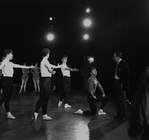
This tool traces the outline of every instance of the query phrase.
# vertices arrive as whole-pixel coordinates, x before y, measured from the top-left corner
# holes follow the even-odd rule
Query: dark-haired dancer
[[[90,73],[91,75],[88,80],[88,95],[87,100],[90,106],[90,110],[83,111],[80,109],[75,112],[77,114],[93,115],[92,116],[96,115],[97,108],[96,103],[97,102],[102,102],[101,105],[101,106],[98,112],[98,115],[103,115],[107,113],[103,112],[103,109],[107,103],[109,99],[108,98],[105,94],[105,93],[101,85],[97,79],[96,77],[97,73],[97,71],[95,67],[92,67],[91,69],[91,73]],[[101,97],[99,98],[96,97],[96,91],[97,85],[102,93]]]
[[[60,68],[59,64],[58,66],[57,66],[50,64],[48,60],[50,54],[50,50],[45,48],[45,49],[42,50],[42,55],[43,57],[40,63],[41,76],[40,85],[40,90],[41,88],[39,100],[37,101],[35,110],[32,120],[33,118],[35,123],[36,121],[38,116],[38,112],[41,106],[42,106],[43,121],[44,120],[51,120],[52,118],[47,115],[47,107],[48,101],[50,97],[51,93],[51,78],[52,74],[55,74],[55,70],[54,72],[53,69]]]
[[[64,107],[66,108],[71,107],[68,103],[68,97],[67,97],[70,91],[71,85],[70,75],[70,71],[78,71],[78,70],[74,68],[74,69],[68,67],[67,64],[68,57],[67,56],[63,56],[62,60],[61,71],[63,76],[62,81],[62,85],[63,91],[61,95],[60,100],[58,104],[58,106],[61,106],[63,102],[65,104]]]
[[[13,51],[11,50],[5,50],[3,56],[4,54],[3,59],[1,63],[0,68],[0,70],[1,68],[3,72],[2,85],[3,92],[2,93],[3,97],[1,101],[0,100],[0,105],[2,105],[4,101],[4,105],[7,113],[7,118],[11,119],[15,119],[15,117],[11,114],[10,110],[9,103],[11,97],[13,86],[13,82],[12,80],[14,72],[14,68],[34,68],[34,66],[27,66],[16,64],[15,64],[12,62],[11,61],[13,58]]]

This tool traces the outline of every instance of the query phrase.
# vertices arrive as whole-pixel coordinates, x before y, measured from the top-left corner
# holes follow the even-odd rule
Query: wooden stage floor
[[[60,95],[61,92],[53,93],[48,103],[48,107],[47,114],[54,119],[51,121],[43,121],[42,116],[41,109],[40,109],[38,118],[36,123],[32,122],[32,117],[35,107],[36,102],[38,99],[38,94],[32,92],[26,93],[22,93],[19,95],[12,98],[10,102],[10,106],[12,114],[16,117],[16,120],[12,120],[6,119],[6,114],[5,110],[3,106],[0,107],[0,140],[129,140],[127,133],[127,129],[128,123],[127,121],[123,122],[119,122],[113,119],[116,114],[116,108],[115,103],[111,98],[109,101],[104,110],[108,114],[104,115],[91,117],[87,116],[79,115],[74,114],[75,111],[80,108],[83,110],[90,109],[86,100],[86,95],[81,92],[83,91],[72,91],[69,97],[71,108],[64,108],[63,106],[59,107],[57,106]],[[98,107],[100,106],[100,103],[97,103]]]

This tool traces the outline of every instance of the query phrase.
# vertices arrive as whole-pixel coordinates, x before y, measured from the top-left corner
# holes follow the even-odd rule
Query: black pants
[[[115,82],[114,91],[116,96],[117,110],[117,116],[121,117],[122,118],[126,118],[127,116],[127,110],[126,95],[126,91],[124,91],[122,85],[119,80],[116,80],[115,78]]]
[[[2,99],[0,101],[0,105],[2,105],[4,101],[4,104],[4,105],[7,112],[11,111],[10,110],[9,103],[11,96],[13,88],[13,84],[12,77],[4,77],[0,80],[2,80],[2,91],[3,89],[2,95]]]
[[[63,101],[64,103],[68,103],[68,95],[70,91],[71,87],[71,82],[70,77],[64,76],[62,79],[62,85],[63,91],[61,95],[60,101]]]
[[[100,109],[103,109],[107,103],[109,99],[106,95],[106,97],[102,97],[102,96],[97,99],[94,99],[90,94],[87,98],[87,100],[90,106],[90,110],[84,111],[83,110],[83,114],[88,115],[94,115],[92,116],[96,115],[97,109],[96,101],[97,102],[102,102],[101,105]]]
[[[43,115],[45,115],[47,111],[47,106],[51,93],[51,77],[41,77],[40,83],[40,87],[41,89],[39,99],[36,104],[35,112],[39,113],[38,112],[39,110],[42,105],[42,111]]]

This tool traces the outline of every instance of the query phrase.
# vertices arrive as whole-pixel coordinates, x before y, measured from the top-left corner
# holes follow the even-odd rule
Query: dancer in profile
[[[29,69],[25,68],[22,68],[22,75],[21,80],[22,78],[21,85],[19,93],[21,93],[23,89],[23,92],[27,92],[26,90],[27,84],[29,77]],[[26,65],[26,63],[23,64]]]
[[[34,121],[35,123],[36,121],[38,116],[38,112],[41,106],[42,106],[42,108],[43,120],[47,120],[47,121],[52,119],[51,117],[47,115],[47,106],[51,93],[51,78],[52,74],[55,74],[55,71],[52,69],[56,69],[62,67],[59,65],[56,66],[49,63],[48,59],[50,55],[50,50],[46,48],[45,47],[42,51],[42,57],[43,57],[40,63],[41,76],[40,85],[40,95],[39,99],[36,104],[35,111],[32,118]]]
[[[80,109],[73,113],[80,114],[82,114],[94,116],[96,115],[97,109],[96,102],[102,102],[101,105],[101,106],[98,112],[98,115],[102,115],[106,114],[103,110],[109,99],[108,98],[105,94],[105,93],[101,85],[97,79],[96,77],[97,73],[97,71],[95,67],[92,67],[90,71],[91,71],[90,76],[88,79],[88,95],[87,100],[90,106],[90,110],[88,110],[84,111]],[[97,95],[96,90],[97,86],[98,86],[102,94],[99,98],[96,97],[96,93]]]
[[[34,85],[34,92],[38,92],[36,91],[40,92],[40,87],[39,83],[40,81],[40,77],[39,72],[40,74],[40,68],[38,67],[38,63],[35,63],[35,68],[30,70],[30,72],[34,75],[32,77]]]
[[[70,73],[70,71],[78,71],[78,70],[74,68],[74,69],[71,68],[67,66],[67,63],[68,57],[64,55],[62,59],[61,71],[63,76],[62,81],[62,85],[63,91],[61,95],[60,100],[58,104],[58,106],[61,106],[63,103],[65,108],[71,107],[68,103],[68,95],[70,91],[71,87],[71,83],[70,76],[71,78]]]
[[[13,81],[14,68],[34,68],[34,66],[28,66],[16,64],[10,61],[13,59],[13,51],[11,50],[5,50],[3,53],[3,59],[0,65],[0,70],[1,68],[3,72],[2,85],[3,92],[2,93],[3,97],[1,101],[0,100],[0,105],[2,105],[4,101],[4,105],[7,113],[7,118],[10,119],[15,119],[15,118],[11,113],[9,105],[10,100],[12,92],[13,87],[13,83],[12,79]]]

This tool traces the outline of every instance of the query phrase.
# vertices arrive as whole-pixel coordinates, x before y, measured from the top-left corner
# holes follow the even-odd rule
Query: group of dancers
[[[28,91],[26,91],[27,85],[27,84],[29,77],[29,72],[33,73],[32,74],[32,78],[34,86],[34,91],[32,92],[40,92],[40,84],[39,86],[40,78],[40,68],[38,67],[38,63],[35,63],[35,68],[28,70],[30,69],[22,68],[22,75],[21,80],[22,78],[21,83],[20,89],[18,93],[21,93],[23,90],[24,93]],[[23,64],[26,65],[26,63]]]
[[[40,93],[39,98],[36,104],[34,112],[32,116],[33,121],[36,122],[38,117],[38,111],[42,106],[42,119],[48,121],[53,119],[47,115],[47,106],[51,93],[51,79],[52,75],[56,73],[55,69],[59,69],[60,67],[63,77],[62,83],[63,85],[63,92],[58,103],[58,107],[64,105],[65,108],[72,107],[68,103],[68,98],[67,94],[69,93],[71,87],[70,72],[79,70],[75,68],[74,69],[67,66],[67,62],[68,58],[67,56],[62,56],[62,64],[54,65],[49,62],[48,59],[50,55],[50,50],[45,47],[42,51],[42,59],[40,63],[41,80],[40,81]],[[142,139],[148,135],[148,126],[147,115],[148,108],[146,107],[148,103],[147,97],[149,92],[148,91],[148,79],[149,67],[144,72],[141,79],[134,102],[134,105],[132,109],[131,116],[129,122],[129,127],[128,132],[129,136],[134,137],[139,134],[144,130],[144,132],[142,135]],[[114,76],[115,82],[114,90],[116,94],[117,98],[117,116],[113,117],[122,121],[125,121],[127,116],[126,98],[126,92],[129,88],[129,69],[128,65],[126,61],[122,60],[122,54],[119,52],[114,52],[113,56],[114,60],[117,64]],[[0,85],[2,86],[2,99],[0,99],[0,107],[3,103],[7,113],[7,118],[13,120],[17,118],[12,115],[9,104],[13,87],[13,82],[14,68],[31,69],[35,69],[38,65],[33,66],[33,65],[29,66],[16,64],[10,61],[13,59],[13,50],[5,50],[3,53],[3,58],[0,64],[0,68],[2,73],[1,81]],[[96,77],[97,76],[97,72],[96,68],[92,66],[90,69],[90,75],[87,81],[87,90],[88,94],[87,99],[91,110],[85,110],[79,109],[73,114],[82,114],[95,116],[96,115],[102,115],[107,114],[103,110],[109,99],[105,93],[103,88],[100,83]],[[98,85],[101,92],[101,96],[97,98],[96,94],[98,93],[96,89]],[[102,102],[99,110],[97,110],[96,102]],[[143,103],[143,108],[142,106]],[[137,118],[136,116],[137,113]]]
[[[55,69],[59,69],[60,67],[62,74],[63,77],[62,82],[63,92],[58,103],[58,107],[64,105],[65,108],[70,107],[71,107],[69,103],[68,102],[68,95],[70,91],[71,87],[71,76],[70,72],[73,71],[78,71],[78,69],[68,67],[67,64],[68,57],[65,54],[62,58],[62,64],[54,65],[49,62],[48,59],[50,55],[50,50],[46,48],[44,48],[41,53],[42,53],[42,59],[40,63],[40,71],[41,75],[40,84],[40,91],[39,98],[36,104],[32,118],[36,123],[38,116],[38,112],[41,107],[42,107],[42,114],[43,120],[52,120],[52,119],[47,113],[47,106],[51,93],[52,89],[51,88],[51,79],[52,75],[56,73]],[[11,50],[5,50],[3,54],[3,58],[1,64],[0,63],[0,68],[2,71],[3,76],[2,81],[2,88],[3,92],[2,93],[3,97],[0,101],[0,105],[4,104],[7,114],[7,118],[10,119],[16,119],[16,117],[12,115],[9,105],[10,100],[13,87],[13,80],[12,82],[14,72],[14,68],[30,69],[34,69],[38,66],[36,65],[26,66],[26,64],[22,65],[16,64],[10,61],[13,59],[13,51]],[[91,111],[83,111],[80,109],[74,113],[80,114],[95,115],[96,115],[96,101],[102,101],[102,104],[100,109],[98,113],[99,115],[106,114],[103,110],[103,109],[106,104],[108,100],[107,96],[106,96],[102,87],[96,77],[97,73],[96,67],[92,67],[91,70],[91,75],[88,80],[88,94],[89,92],[88,99],[87,97],[90,107]],[[95,95],[97,84],[102,93],[102,95],[100,99],[96,99],[96,93]]]

